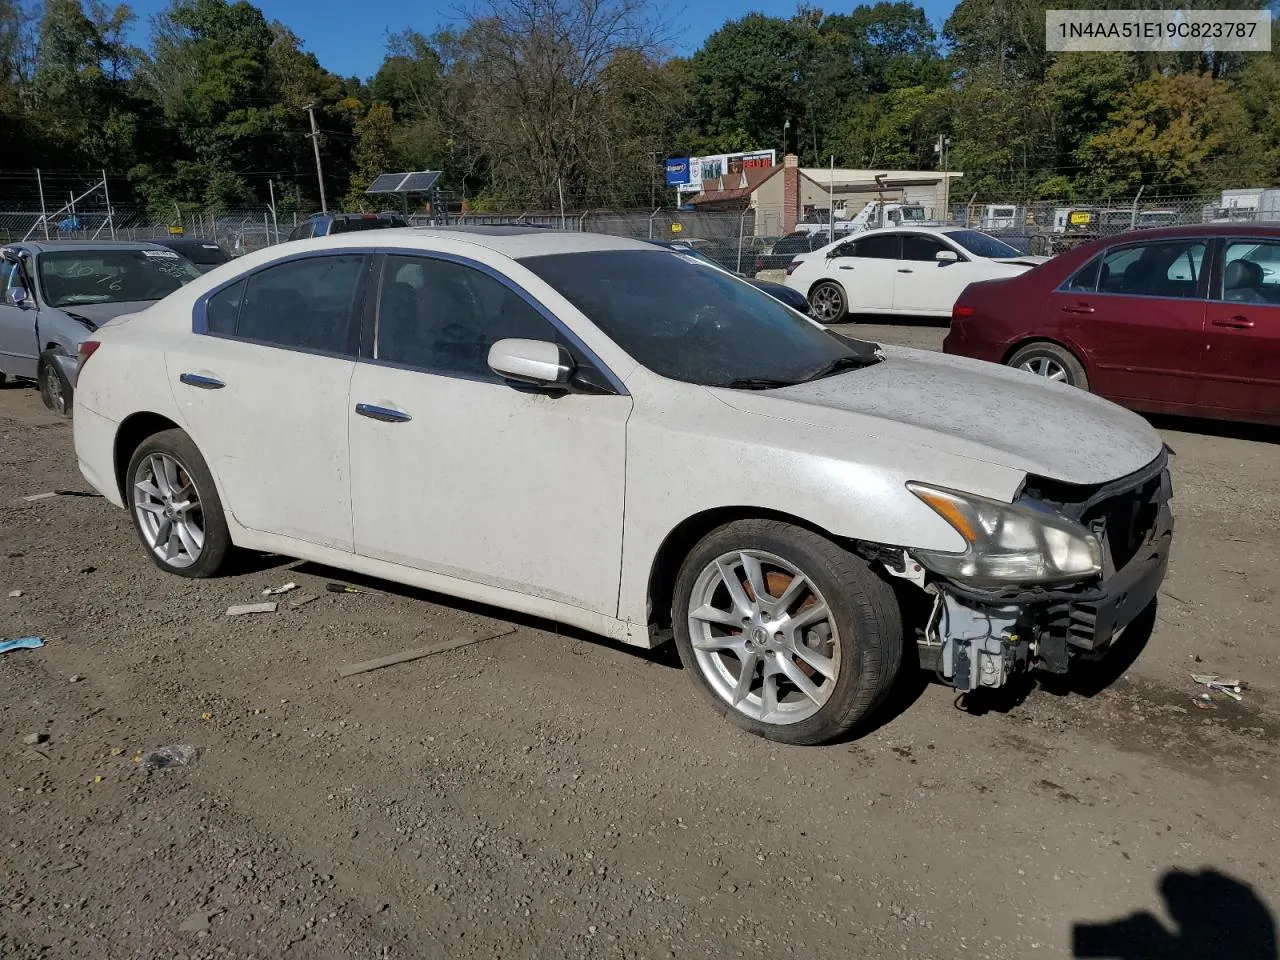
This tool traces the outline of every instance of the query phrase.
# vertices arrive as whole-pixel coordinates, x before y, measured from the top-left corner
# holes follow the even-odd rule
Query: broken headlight
[[[979,586],[996,586],[1011,583],[1045,583],[1075,581],[1099,574],[1102,566],[1101,544],[1096,536],[1068,517],[1035,500],[1023,500],[1013,504],[911,481],[906,487],[950,524],[966,540],[967,548],[963,553],[917,550],[911,552],[926,567],[939,574]]]

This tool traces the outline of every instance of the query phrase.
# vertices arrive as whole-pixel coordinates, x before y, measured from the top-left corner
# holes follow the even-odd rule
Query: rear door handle
[[[1236,329],[1252,329],[1255,322],[1243,316],[1234,316],[1229,318],[1216,318],[1210,322],[1213,326],[1224,327]]]
[[[1089,315],[1095,312],[1094,308],[1086,303],[1079,303],[1073,306],[1063,306],[1060,312],[1071,314]]]
[[[854,268],[852,265],[838,264],[838,269],[845,270],[853,270]]]
[[[191,373],[182,373],[179,378],[181,383],[203,389],[220,389],[225,387],[225,383],[214,377]]]
[[[374,404],[358,403],[355,408],[355,412],[359,415],[383,422],[394,423],[407,422],[412,419],[411,415],[403,411]]]
[[[905,274],[913,273],[913,270],[909,268],[898,268],[897,272],[902,273],[907,273]]]

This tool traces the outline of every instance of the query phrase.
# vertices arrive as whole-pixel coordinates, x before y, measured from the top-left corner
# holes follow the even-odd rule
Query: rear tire
[[[73,388],[55,359],[60,355],[51,349],[41,354],[37,368],[37,382],[41,398],[46,408],[62,417],[70,417],[72,413],[73,399]]]
[[[822,281],[811,290],[808,298],[813,318],[824,324],[833,324],[841,322],[846,319],[848,312],[848,300],[842,287],[834,281]]]
[[[675,584],[672,616],[676,643],[684,666],[715,711],[749,733],[778,742],[807,745],[825,743],[845,734],[879,705],[890,689],[902,663],[903,623],[894,593],[863,560],[811,530],[778,521],[746,520],[723,525],[697,543],[684,561]]]
[[[1082,364],[1069,350],[1056,344],[1048,342],[1036,342],[1022,347],[1009,357],[1006,364],[1011,367],[1029,372],[1057,382],[1062,382],[1087,391],[1089,388],[1087,376]]]
[[[155,433],[143,441],[132,454],[125,477],[124,499],[138,534],[148,554],[158,567],[166,572],[189,578],[206,578],[214,576],[222,569],[232,548],[231,538],[212,476],[203,458],[189,436],[179,428]]]

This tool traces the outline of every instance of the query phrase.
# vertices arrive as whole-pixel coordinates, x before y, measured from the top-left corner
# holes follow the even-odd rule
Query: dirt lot
[[[324,593],[337,572],[268,557],[225,579],[195,583],[163,575],[144,558],[125,514],[95,497],[22,498],[45,490],[88,491],[73,462],[70,426],[46,413],[30,388],[0,389],[0,636],[44,635],[46,647],[0,656],[0,809],[5,817],[0,865],[0,957],[167,957],[987,957],[1274,958],[1274,908],[1280,901],[1280,642],[1280,434],[1183,422],[1158,424],[1175,452],[1176,556],[1150,632],[1136,631],[1112,682],[988,699],[965,712],[946,688],[907,681],[871,729],[838,747],[784,748],[742,734],[709,714],[670,653],[641,653],[545,623],[370,581],[357,596]],[[343,680],[339,666],[483,630],[503,637],[427,659]],[[223,611],[289,579],[319,599],[272,615],[227,619]],[[141,751],[176,742],[200,748],[195,764],[146,776],[132,760]],[[1249,684],[1242,700],[1196,704],[1191,672],[1237,675]],[[875,338],[937,347],[942,330],[922,326],[857,328]]]

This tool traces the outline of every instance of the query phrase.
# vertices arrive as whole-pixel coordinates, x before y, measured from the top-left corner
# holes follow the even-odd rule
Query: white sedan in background
[[[1015,276],[1048,259],[1020,254],[1015,248],[987,234],[967,228],[898,227],[873,230],[838,239],[813,252],[799,255],[788,268],[787,285],[807,296],[815,318],[824,323],[838,323],[851,314],[893,314],[948,317],[961,292],[969,283]]]
[[[725,271],[645,242],[588,234],[498,227],[352,232],[274,246],[219,267],[141,313],[108,322],[81,345],[74,438],[81,473],[112,503],[129,511],[146,555],[163,570],[186,578],[215,576],[234,547],[283,554],[557,620],[648,648],[673,636],[689,674],[715,709],[752,733],[790,743],[818,743],[843,734],[885,698],[900,668],[926,666],[962,690],[997,686],[1033,665],[1063,673],[1077,653],[1097,654],[1155,597],[1168,561],[1167,459],[1160,438],[1142,418],[1093,395],[996,365],[838,336]],[[656,680],[652,709],[667,709]]]

